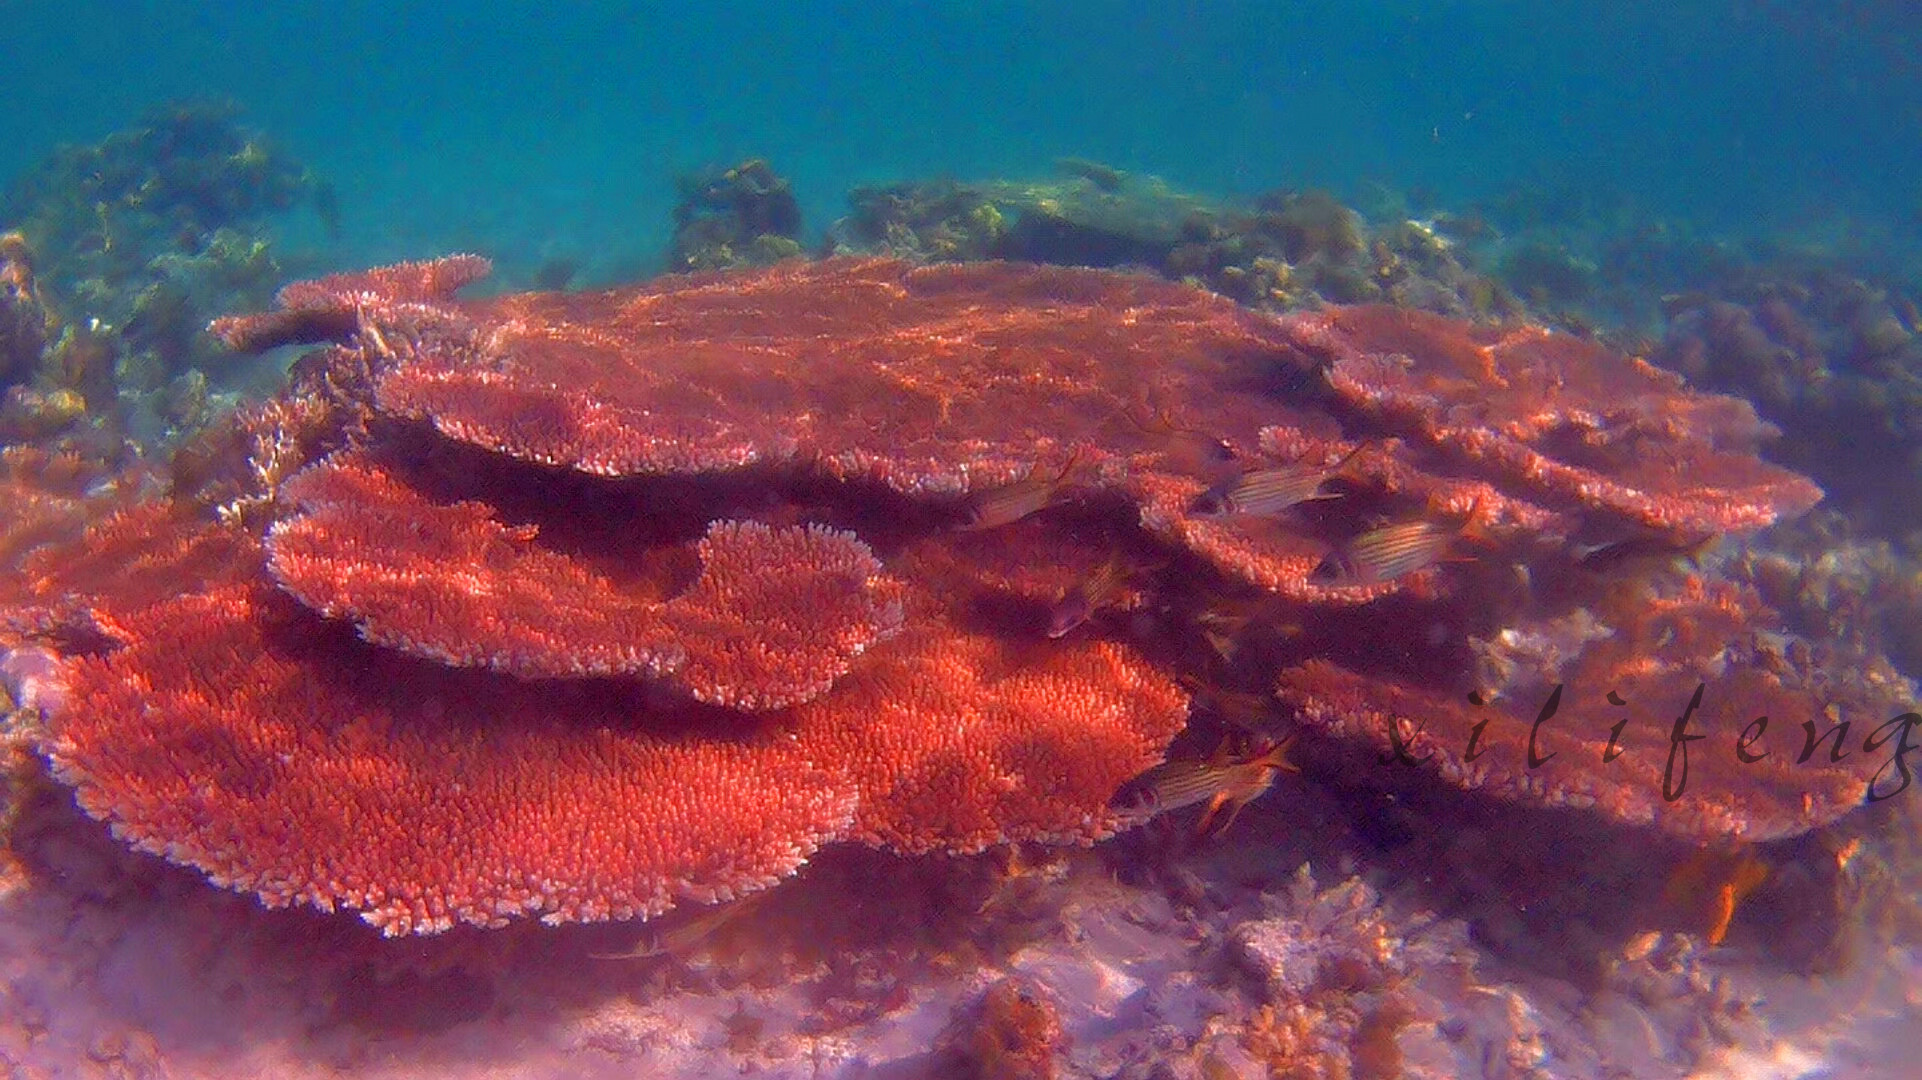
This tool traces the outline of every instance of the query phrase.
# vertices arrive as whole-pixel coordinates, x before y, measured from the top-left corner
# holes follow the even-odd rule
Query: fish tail
[[[1480,519],[1479,510],[1485,498],[1485,492],[1477,491],[1468,508],[1462,523],[1456,533],[1457,536],[1475,543],[1480,543],[1488,540],[1487,526]]]
[[[1290,758],[1290,751],[1298,735],[1291,732],[1255,759],[1255,763],[1271,770],[1299,773],[1299,769]]]
[[[1063,465],[1050,484],[1051,487],[1068,482],[1074,473],[1081,467],[1086,451],[1085,445],[1077,444],[1071,451]]]
[[[1340,457],[1328,470],[1327,474],[1330,479],[1342,475],[1351,462],[1366,448],[1372,444],[1373,440],[1362,440]]]

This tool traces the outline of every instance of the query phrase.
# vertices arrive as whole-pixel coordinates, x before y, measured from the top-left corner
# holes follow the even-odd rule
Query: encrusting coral
[[[1729,715],[1886,711],[1898,685],[1818,683],[1794,656],[1727,644],[1776,633],[1760,598],[1725,582],[1677,581],[1665,562],[1716,533],[1750,531],[1813,503],[1813,485],[1754,456],[1766,428],[1738,401],[1696,393],[1642,363],[1536,330],[1494,332],[1373,308],[1276,319],[1188,287],[1098,270],[834,259],[601,292],[453,299],[487,265],[467,256],[290,286],[279,311],[220,322],[215,331],[240,348],[316,341],[289,391],[182,458],[174,491],[36,558],[4,599],[18,627],[62,626],[63,688],[47,727],[55,769],[121,838],[270,902],[349,908],[394,934],[535,914],[556,922],[633,917],[769,886],[829,842],[858,841],[898,852],[964,852],[1013,841],[1089,843],[1124,823],[1109,802],[1127,780],[1159,762],[1188,717],[1187,682],[1213,675],[1194,624],[1217,604],[1267,604],[1260,623],[1306,628],[1244,654],[1309,724],[1394,743],[1399,714],[1474,689],[1493,706],[1429,719],[1463,744],[1485,713],[1490,744],[1526,740],[1538,685],[1630,674],[1604,637],[1580,631],[1588,606],[1658,665],[1651,696],[1694,676],[1726,683]],[[1785,835],[1833,819],[1862,798],[1876,763],[1861,755],[1774,771],[1702,767],[1672,804],[1647,791],[1650,745],[1638,733],[1617,765],[1576,749],[1494,791],[1702,837]],[[1052,605],[1121,550],[1135,615],[1050,635]],[[1279,514],[1219,511],[1221,484],[1295,467],[1315,470],[1314,497]],[[1426,545],[1419,560],[1371,562],[1394,527]],[[1651,590],[1660,603],[1607,605],[1623,588]],[[1441,767],[1454,783],[1488,783],[1486,775]]]

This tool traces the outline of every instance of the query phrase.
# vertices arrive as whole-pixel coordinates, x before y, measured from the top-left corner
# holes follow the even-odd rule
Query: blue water
[[[1053,158],[1072,154],[1162,176],[1179,188],[1224,196],[1315,184],[1349,196],[1372,182],[1458,205],[1515,191],[1551,192],[1566,205],[1616,204],[1717,225],[1796,229],[1846,216],[1861,230],[1901,233],[1922,213],[1912,178],[1922,171],[1922,84],[1909,57],[1922,37],[1922,18],[1906,3],[1800,4],[1754,0],[1556,4],[1533,2],[1000,3],[444,4],[301,0],[248,7],[122,0],[7,3],[0,47],[8,91],[0,119],[0,178],[15,176],[61,142],[92,142],[168,99],[223,97],[338,187],[344,222],[337,242],[292,222],[293,238],[329,248],[332,261],[357,262],[480,247],[510,267],[561,254],[599,268],[658,265],[679,173],[756,154],[792,179],[815,232],[843,212],[851,185],[951,173],[965,178],[1044,175]]]

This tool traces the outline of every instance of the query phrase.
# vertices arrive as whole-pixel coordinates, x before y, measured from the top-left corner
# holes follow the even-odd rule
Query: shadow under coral
[[[1002,849],[980,856],[909,858],[847,845],[826,849],[791,881],[726,906],[683,909],[653,922],[451,930],[431,937],[387,938],[351,915],[268,909],[157,859],[127,851],[44,776],[21,781],[7,896],[0,903],[0,1061],[60,1068],[82,1059],[118,1062],[134,1075],[273,1076],[571,1075],[702,1075],[724,1061],[781,1075],[973,1075],[963,1052],[981,1040],[954,1033],[1005,999],[1033,1005],[1074,1038],[1041,1049],[1069,1075],[1104,1075],[1153,1062],[1357,1063],[1385,1053],[1415,1075],[1446,1075],[1485,1052],[1523,1052],[1549,1038],[1570,1066],[1704,1060],[1833,1024],[1817,1003],[1877,983],[1882,953],[1808,955],[1803,943],[1763,929],[1793,921],[1827,946],[1863,935],[1839,905],[1815,911],[1810,898],[1843,896],[1815,839],[1773,852],[1780,872],[1718,950],[1700,948],[1699,912],[1664,901],[1662,879],[1686,853],[1654,848],[1618,827],[1585,829],[1571,810],[1527,811],[1418,783],[1366,789],[1326,782],[1342,761],[1311,745],[1303,765],[1316,780],[1286,779],[1223,836],[1202,838],[1177,814],[1090,850]],[[1779,999],[1807,1012],[1792,1025],[1772,1014]],[[1490,1003],[1528,1001],[1520,1014]]]
[[[957,1003],[967,996],[971,970],[1056,925],[1053,906],[1010,901],[1008,856],[903,858],[846,846],[829,851],[784,886],[728,906],[684,910],[652,922],[553,927],[524,923],[487,931],[462,926],[435,937],[386,938],[352,915],[266,909],[250,898],[211,888],[198,874],[125,849],[73,805],[72,794],[43,778],[30,778],[22,789],[0,919],[1,1061],[54,1066],[105,1052],[200,1076],[333,1074],[422,1075],[510,1062],[537,1075],[599,1075],[701,1044],[773,1063],[800,1053],[802,1042],[850,1032],[928,999],[942,981]]]

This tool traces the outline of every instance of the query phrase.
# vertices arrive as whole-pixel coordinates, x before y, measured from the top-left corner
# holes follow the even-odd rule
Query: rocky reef
[[[683,178],[679,183],[680,197],[674,212],[674,232],[668,258],[669,267],[676,271],[710,270],[765,265],[801,254],[801,209],[788,181],[777,175],[765,160],[753,159],[725,169],[717,168]]]
[[[922,260],[1012,259],[1065,265],[1136,268],[1205,287],[1256,308],[1287,312],[1326,303],[1383,303],[1465,317],[1488,318],[1520,314],[1522,307],[1504,286],[1463,258],[1445,220],[1421,220],[1405,215],[1371,221],[1322,190],[1278,190],[1243,206],[1179,191],[1159,180],[1072,158],[1059,164],[1060,178],[1041,182],[934,180],[858,189],[850,193],[851,213],[830,229],[828,250],[887,254]]]
[[[286,276],[266,235],[269,221],[305,205],[331,223],[339,213],[333,190],[261,134],[242,125],[232,106],[199,102],[158,108],[136,125],[90,145],[65,146],[11,183],[0,197],[0,225],[12,229],[2,254],[12,293],[0,330],[0,381],[10,395],[0,433],[8,441],[41,441],[73,424],[93,423],[153,445],[194,429],[221,410],[210,401],[209,374],[233,384],[233,356],[204,332],[208,320],[225,311],[260,306]],[[17,328],[27,322],[39,324],[39,334],[24,338]],[[28,277],[35,283],[30,295],[17,282]]]

